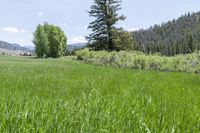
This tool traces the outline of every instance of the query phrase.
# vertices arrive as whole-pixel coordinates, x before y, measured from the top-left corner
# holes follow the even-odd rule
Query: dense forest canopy
[[[133,32],[135,39],[136,46],[135,49],[138,50],[142,51],[145,53],[152,53],[159,52],[164,55],[168,56],[172,56],[178,54],[185,54],[193,52],[196,50],[200,50],[200,12],[196,12],[198,13],[188,13],[184,15],[177,19],[175,19],[166,23],[162,23],[161,25],[155,25],[145,30],[141,30]]]

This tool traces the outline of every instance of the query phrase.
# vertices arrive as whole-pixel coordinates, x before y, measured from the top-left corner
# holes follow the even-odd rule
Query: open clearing
[[[200,130],[200,75],[189,73],[172,73],[149,71],[139,71],[127,69],[122,69],[84,64],[73,60],[69,57],[57,59],[36,59],[29,57],[12,57],[0,56],[0,132],[196,132]]]

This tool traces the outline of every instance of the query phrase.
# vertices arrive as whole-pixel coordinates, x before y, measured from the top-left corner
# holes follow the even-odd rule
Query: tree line
[[[166,23],[162,23],[161,25],[155,25],[145,30],[140,30],[133,33],[133,35],[135,39],[135,49],[141,51],[148,54],[151,53],[159,52],[164,55],[169,56],[173,56],[177,54],[186,54],[191,53],[197,50],[200,50],[200,12],[196,13],[188,13],[184,15],[177,19],[175,19]]]

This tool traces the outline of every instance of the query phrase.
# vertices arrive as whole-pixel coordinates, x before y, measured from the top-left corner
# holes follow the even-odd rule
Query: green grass
[[[127,69],[122,69],[85,64],[74,61],[70,58],[50,59],[39,59],[20,57],[10,57],[0,56],[0,132],[65,132],[124,132],[196,132],[200,131],[200,75],[191,73],[172,73],[149,71],[139,71]]]

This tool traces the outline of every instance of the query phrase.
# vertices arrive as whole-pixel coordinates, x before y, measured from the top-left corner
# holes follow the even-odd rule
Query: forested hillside
[[[136,41],[135,48],[137,50],[144,51],[142,52],[148,53],[152,53],[159,52],[164,55],[171,56],[178,54],[185,54],[193,52],[196,50],[200,50],[200,12],[196,12],[198,13],[190,13],[186,14],[175,20],[175,19],[166,23],[162,23],[161,25],[155,25],[145,30],[140,30],[133,33]]]

